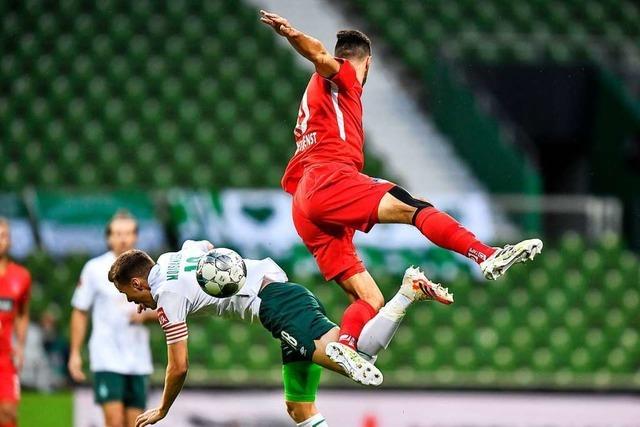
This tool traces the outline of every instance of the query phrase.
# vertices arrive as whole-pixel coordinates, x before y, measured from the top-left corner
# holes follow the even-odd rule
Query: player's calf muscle
[[[290,417],[297,423],[303,422],[314,415],[318,413],[317,409],[314,402],[293,402],[287,401],[286,404],[287,411]]]

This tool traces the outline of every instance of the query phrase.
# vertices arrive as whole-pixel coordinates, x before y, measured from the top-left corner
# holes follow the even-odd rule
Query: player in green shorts
[[[337,344],[339,328],[327,318],[323,306],[315,296],[303,286],[289,282],[283,270],[272,259],[256,260],[244,259],[247,270],[246,282],[237,294],[228,298],[215,298],[202,291],[195,278],[195,267],[200,257],[213,247],[208,241],[186,241],[179,252],[163,254],[156,263],[143,251],[136,250],[128,251],[116,259],[109,273],[109,280],[132,302],[138,303],[140,308],[157,309],[158,319],[165,332],[168,346],[168,365],[161,405],[144,413],[137,420],[136,427],[152,424],[164,418],[183,385],[188,367],[187,330],[186,319],[191,313],[205,313],[250,321],[257,318],[274,337],[281,340],[284,390],[288,413],[299,427],[323,427],[328,425],[314,404],[322,367],[336,371],[364,385],[379,385],[382,381],[382,374],[373,364],[378,353],[389,344],[409,305],[418,300],[434,300],[447,304],[453,303],[453,297],[445,288],[428,280],[420,270],[412,267],[407,269],[400,290],[366,326],[358,344],[361,354]]]

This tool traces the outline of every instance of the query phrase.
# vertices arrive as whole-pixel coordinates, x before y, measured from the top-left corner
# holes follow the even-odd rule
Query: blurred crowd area
[[[61,323],[60,306],[52,305],[36,316],[31,323],[27,332],[27,339],[24,350],[25,354],[23,369],[21,373],[21,385],[26,388],[45,392],[49,392],[70,386],[70,379],[67,369],[67,363],[69,352],[69,344],[66,332],[67,325]]]

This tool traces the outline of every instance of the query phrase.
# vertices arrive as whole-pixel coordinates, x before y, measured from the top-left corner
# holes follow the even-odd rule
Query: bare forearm
[[[166,372],[165,383],[160,410],[167,413],[181,390],[187,375],[187,369],[174,369],[169,365]]]
[[[19,315],[16,320],[15,329],[15,333],[17,344],[22,347],[24,347],[30,318],[29,314],[30,313],[26,312]]]
[[[286,19],[276,14],[262,10],[260,12],[260,21],[274,29],[276,33],[286,38],[293,47],[304,57],[313,63],[318,73],[324,77],[329,77],[338,72],[340,65],[327,51],[323,44],[319,40],[307,35],[293,27]]]
[[[157,312],[154,310],[148,310],[141,313],[143,322],[148,322],[157,321]]]
[[[87,313],[74,309],[72,313],[71,319],[70,342],[70,349],[71,353],[80,353],[85,339],[88,323],[88,317]]]
[[[303,56],[314,64],[324,55],[328,54],[323,44],[318,40],[301,32],[296,30],[292,36],[288,36],[286,37],[290,44]]]
[[[157,314],[155,310],[143,310],[145,311],[135,313],[131,315],[131,323],[136,324],[140,324],[157,320]]]

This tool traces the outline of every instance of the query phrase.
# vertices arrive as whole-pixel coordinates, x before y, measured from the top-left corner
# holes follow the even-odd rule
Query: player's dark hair
[[[128,284],[134,277],[147,277],[151,269],[155,264],[149,255],[143,251],[135,249],[131,249],[123,253],[115,260],[110,269],[108,275],[108,280],[114,283],[123,284]]]
[[[371,55],[371,42],[368,36],[362,32],[357,30],[342,30],[337,33],[337,40],[334,51],[336,57],[348,59],[363,59],[367,56]]]
[[[107,224],[105,228],[105,237],[107,238],[111,235],[112,231],[111,227],[113,222],[124,219],[126,220],[130,220],[134,221],[135,225],[134,233],[137,235],[138,233],[138,225],[137,220],[128,210],[124,209],[119,209],[111,218]]]

